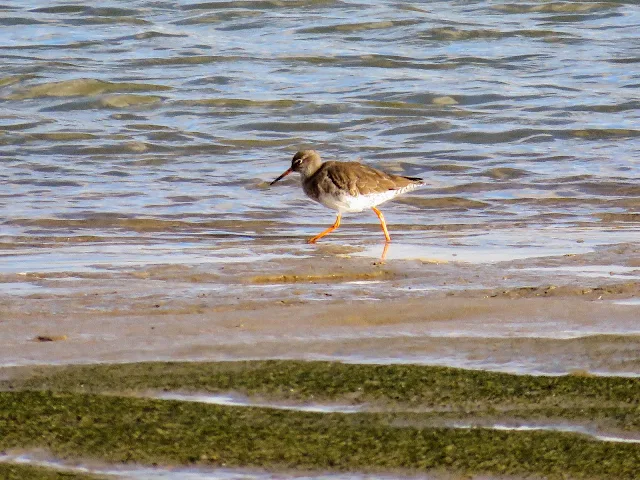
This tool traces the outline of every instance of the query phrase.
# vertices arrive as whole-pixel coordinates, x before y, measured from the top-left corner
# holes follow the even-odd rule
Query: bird
[[[360,212],[370,207],[379,219],[387,245],[391,240],[383,214],[377,206],[399,195],[416,189],[426,184],[422,178],[401,176],[384,172],[358,162],[322,161],[318,152],[314,150],[301,150],[292,157],[291,167],[270,183],[270,187],[292,172],[300,172],[303,191],[308,197],[326,207],[337,211],[337,216],[333,225],[320,233],[309,239],[308,243],[313,244],[339,227],[343,213]]]

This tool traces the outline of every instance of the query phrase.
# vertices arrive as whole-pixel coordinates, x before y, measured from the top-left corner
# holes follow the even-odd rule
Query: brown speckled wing
[[[330,161],[324,163],[314,176],[305,183],[305,190],[313,198],[318,198],[321,189],[325,194],[337,195],[341,192],[349,192],[351,196],[374,194],[403,188],[416,183],[416,179],[389,174],[357,162],[336,162]]]
[[[348,175],[350,178],[350,192],[358,194],[365,195],[377,193],[382,193],[391,190],[395,190],[403,188],[415,182],[413,180],[400,176],[389,174],[365,165],[355,162],[351,162],[347,164],[348,166]]]
[[[357,182],[357,175],[354,167],[359,164],[352,162],[327,162],[322,166],[325,167],[326,179],[330,184],[330,188],[333,190],[340,190],[349,193],[354,196],[358,194],[356,182]]]

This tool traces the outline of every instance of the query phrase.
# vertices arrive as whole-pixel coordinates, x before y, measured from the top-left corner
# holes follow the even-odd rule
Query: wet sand
[[[25,271],[8,271],[0,276],[0,365],[118,362],[166,359],[177,360],[222,360],[258,358],[333,359],[351,362],[436,364],[513,372],[555,374],[582,371],[598,374],[637,375],[640,370],[640,304],[640,258],[638,246],[621,244],[578,254],[521,258],[498,262],[449,261],[401,244],[392,244],[388,261],[363,254],[367,249],[330,243],[314,248],[295,246],[290,249],[266,243],[237,256],[228,253],[240,245],[229,244],[224,251],[209,250],[209,263],[198,264],[174,258],[172,263],[158,263],[111,265],[96,264],[75,268],[74,263],[25,265]]]

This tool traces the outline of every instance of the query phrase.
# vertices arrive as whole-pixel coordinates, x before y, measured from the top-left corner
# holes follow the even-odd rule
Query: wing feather
[[[309,188],[320,189],[327,193],[336,194],[342,191],[348,191],[351,196],[365,195],[392,190],[405,189],[413,185],[417,186],[422,183],[422,179],[395,175],[387,173],[357,162],[339,162],[329,161],[324,163],[314,176],[316,181],[308,181]]]

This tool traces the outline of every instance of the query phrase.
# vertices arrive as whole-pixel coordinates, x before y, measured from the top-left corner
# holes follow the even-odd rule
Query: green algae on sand
[[[26,465],[6,463],[0,463],[0,479],[5,480],[105,480],[107,477],[64,471],[60,471],[50,468],[38,467]]]
[[[412,416],[408,421],[434,425],[437,419],[444,421],[471,420],[480,423],[507,421],[560,421],[613,431],[640,431],[640,380],[635,378],[568,375],[562,376],[535,376],[431,366],[407,365],[362,365],[333,362],[316,362],[267,360],[228,362],[155,362],[37,367],[14,370],[13,378],[0,383],[0,390],[45,390],[84,393],[109,393],[140,396],[155,392],[233,393],[268,402],[326,402],[366,406],[370,409]]]
[[[222,392],[233,391],[248,395],[258,395],[276,399],[349,401],[353,403],[369,402],[396,403],[408,406],[438,407],[473,407],[505,405],[565,406],[578,405],[582,407],[624,405],[640,407],[640,379],[625,377],[602,377],[582,375],[545,376],[521,375],[446,367],[413,365],[373,365],[318,361],[266,360],[260,361],[198,362],[143,362],[137,363],[31,367],[16,371],[13,379],[0,382],[0,389],[43,389],[99,393],[107,391],[130,392],[149,390],[173,390],[207,392]]]
[[[415,365],[360,365],[336,363],[270,360],[231,362],[164,362],[36,367],[5,369],[0,386],[0,449],[47,449],[58,458],[97,458],[109,462],[125,462],[286,469],[390,472],[442,471],[458,474],[522,475],[555,478],[634,478],[640,466],[640,443],[603,442],[582,434],[553,431],[507,431],[488,428],[450,428],[457,421],[472,425],[505,420],[579,422],[631,433],[640,431],[640,380],[633,378],[579,376],[533,376]],[[234,393],[269,401],[336,402],[365,405],[376,410],[357,413],[316,413],[250,406],[227,406],[139,397],[165,391]]]
[[[514,475],[542,475],[552,478],[635,478],[640,461],[640,445],[602,442],[572,433],[532,431],[524,432],[497,431],[489,429],[420,428],[388,424],[381,413],[335,414],[283,411],[266,408],[233,407],[194,403],[101,395],[25,391],[0,393],[0,449],[21,448],[46,448],[59,458],[98,458],[110,462],[126,462],[280,469],[382,471],[394,470],[419,471],[442,469],[467,474],[484,473]]]

